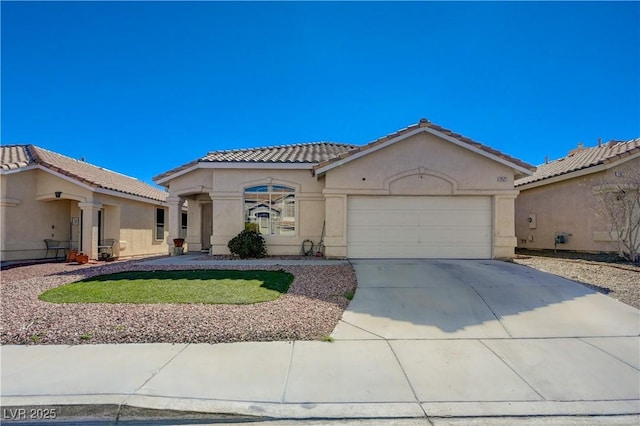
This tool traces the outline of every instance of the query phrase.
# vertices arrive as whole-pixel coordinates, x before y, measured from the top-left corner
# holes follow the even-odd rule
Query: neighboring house
[[[514,202],[518,192],[513,187],[514,178],[533,173],[532,166],[422,119],[418,123],[362,146],[323,142],[215,152],[155,177],[154,182],[169,188],[169,243],[179,233],[181,205],[188,200],[188,223],[186,241],[188,251],[207,250],[215,254],[228,254],[227,243],[250,222],[265,219],[260,226],[270,254],[300,254],[302,243],[309,238],[316,244],[323,238],[327,257],[383,258],[487,258],[512,256],[516,243],[514,221]]]
[[[57,240],[96,259],[99,254],[98,246],[110,239],[115,239],[114,255],[124,257],[166,254],[168,232],[165,225],[167,219],[166,192],[133,178],[111,171],[31,145],[0,146],[1,157],[0,168],[1,196],[0,200],[1,216],[1,243],[0,252],[2,261],[6,261],[41,258],[56,255],[46,251],[44,239]]]
[[[618,251],[618,234],[613,231],[611,220],[607,220],[606,208],[617,209],[615,205],[624,194],[617,194],[618,190],[635,187],[636,195],[640,181],[640,139],[625,141],[611,141],[604,144],[600,142],[596,147],[584,148],[581,143],[565,157],[539,166],[534,174],[517,180],[514,185],[521,192],[516,201],[516,234],[518,238],[518,247],[530,249],[558,249],[595,252]],[[613,198],[604,205],[602,201],[612,194]],[[637,225],[639,218],[636,210],[635,218],[631,217]]]

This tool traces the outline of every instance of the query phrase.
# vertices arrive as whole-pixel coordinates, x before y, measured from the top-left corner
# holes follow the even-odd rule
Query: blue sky
[[[636,2],[316,2],[1,2],[2,59],[2,144],[30,143],[150,182],[153,176],[217,150],[318,141],[364,144],[416,122],[422,117],[535,165],[563,156],[580,141],[593,147],[599,138],[628,140],[640,136],[640,3]]]

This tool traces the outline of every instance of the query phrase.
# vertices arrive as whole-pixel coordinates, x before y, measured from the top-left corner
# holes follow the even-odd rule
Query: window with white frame
[[[291,236],[295,235],[296,225],[296,216],[295,189],[288,186],[267,184],[250,187],[245,189],[244,194],[244,217],[245,223],[256,223],[258,230],[261,234],[272,235]]]

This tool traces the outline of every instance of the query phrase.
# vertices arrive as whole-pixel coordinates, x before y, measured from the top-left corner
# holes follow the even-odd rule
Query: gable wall
[[[618,183],[623,182],[635,173],[637,182],[640,168],[640,157],[607,170],[530,189],[522,190],[516,200],[516,232],[519,248],[536,249],[554,249],[555,234],[559,232],[570,234],[566,244],[557,244],[557,250],[605,252],[617,252],[617,243],[610,238],[607,223],[598,212],[600,206],[598,197],[593,192],[593,187],[607,183]],[[528,220],[530,214],[535,214],[536,228],[531,230]],[[615,177],[615,171],[623,171],[626,177]]]
[[[513,189],[514,172],[511,168],[430,134],[421,133],[327,171],[325,192],[326,201],[327,233],[326,243],[328,255],[342,257],[347,255],[346,248],[348,195],[474,195],[491,197],[492,219],[492,257],[512,257],[515,245],[514,214],[514,199],[518,192]]]
[[[441,182],[443,176],[454,180],[457,190],[479,191],[494,190],[513,190],[513,171],[509,168],[480,155],[426,133],[421,133],[352,161],[346,165],[334,168],[326,173],[326,188],[331,189],[349,190],[355,192],[371,191],[375,192],[392,190],[390,181],[404,173],[413,173],[416,178],[405,178],[396,192],[410,194],[440,194],[447,191],[445,183]],[[497,176],[506,176],[506,182],[498,182]],[[420,168],[425,169],[420,174]]]

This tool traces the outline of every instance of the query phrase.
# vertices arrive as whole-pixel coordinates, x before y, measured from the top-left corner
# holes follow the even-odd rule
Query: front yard
[[[2,309],[0,344],[150,343],[155,342],[180,343],[213,343],[247,341],[299,340],[321,340],[331,333],[349,302],[347,297],[356,287],[356,277],[350,265],[316,266],[223,267],[215,269],[223,270],[230,269],[248,271],[267,270],[294,275],[288,291],[273,301],[246,304],[167,303],[53,303],[40,300],[39,296],[48,290],[81,280],[106,274],[147,270],[188,270],[203,269],[196,266],[182,268],[151,266],[145,266],[133,261],[96,266],[60,264],[34,265],[2,271],[0,302]]]
[[[179,270],[177,271],[132,271],[91,277],[83,280],[47,290],[39,297],[42,301],[57,303],[181,303],[225,304],[248,304],[272,301],[288,291],[294,277],[289,273],[278,271],[199,270]]]

